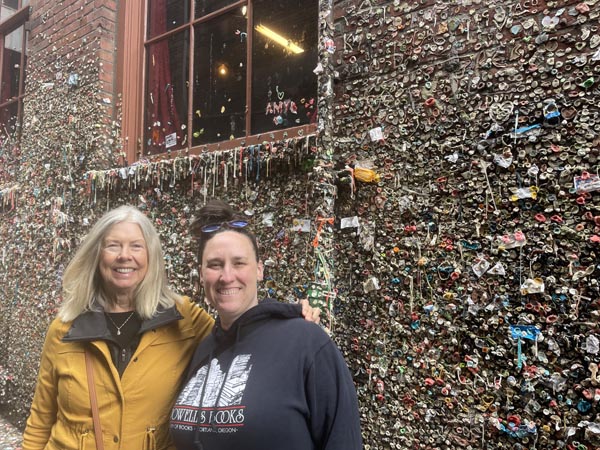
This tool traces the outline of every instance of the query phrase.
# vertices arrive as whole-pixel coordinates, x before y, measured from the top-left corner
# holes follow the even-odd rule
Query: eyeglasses
[[[250,223],[242,220],[231,220],[233,221],[224,222],[216,224],[210,224],[206,225],[201,228],[201,232],[206,233],[212,233],[224,227],[236,229],[241,229],[246,227]]]

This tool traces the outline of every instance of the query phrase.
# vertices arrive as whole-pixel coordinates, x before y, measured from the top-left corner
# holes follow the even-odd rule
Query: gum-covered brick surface
[[[22,441],[22,434],[20,430],[15,427],[4,417],[0,414],[0,450],[20,450]]]

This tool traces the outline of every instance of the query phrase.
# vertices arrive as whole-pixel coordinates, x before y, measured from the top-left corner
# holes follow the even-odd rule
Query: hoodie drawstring
[[[194,434],[194,445],[197,450],[203,450],[203,445],[200,438],[200,432],[202,413],[202,408],[207,384],[209,377],[212,362],[213,354],[212,351],[209,356],[207,367],[207,371],[203,386],[198,407],[198,414],[195,433]]]

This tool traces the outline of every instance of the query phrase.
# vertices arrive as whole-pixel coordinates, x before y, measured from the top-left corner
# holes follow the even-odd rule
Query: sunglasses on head
[[[215,224],[209,224],[202,227],[201,230],[204,233],[212,233],[217,231],[224,227],[235,229],[239,229],[244,228],[250,223],[243,220],[233,220],[231,221],[223,222]]]

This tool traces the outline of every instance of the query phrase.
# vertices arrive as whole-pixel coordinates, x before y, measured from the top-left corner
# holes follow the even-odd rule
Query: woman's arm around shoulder
[[[181,302],[177,306],[181,314],[184,316],[184,320],[188,320],[194,331],[198,343],[200,342],[209,335],[214,325],[214,319],[207,313],[205,309],[188,297],[183,296]]]

